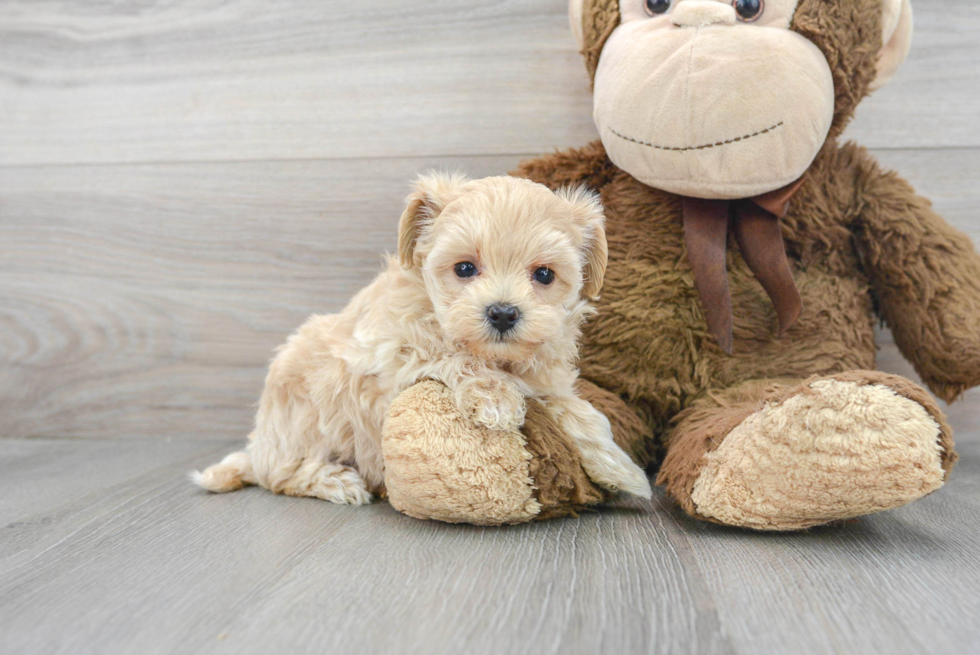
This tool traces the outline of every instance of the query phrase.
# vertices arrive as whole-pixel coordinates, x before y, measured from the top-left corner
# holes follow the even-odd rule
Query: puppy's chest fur
[[[398,394],[422,379],[435,379],[449,384],[449,375],[455,372],[479,375],[482,369],[496,370],[514,378],[528,395],[547,395],[557,386],[571,386],[567,380],[556,380],[515,363],[500,363],[479,359],[448,338],[441,329],[424,286],[418,277],[392,263],[374,282],[356,295],[346,309],[338,315],[316,317],[321,326],[318,341],[325,356],[331,356],[343,361],[352,380],[352,390],[381,417]]]

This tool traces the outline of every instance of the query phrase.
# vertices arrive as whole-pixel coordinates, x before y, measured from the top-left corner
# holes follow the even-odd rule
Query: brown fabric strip
[[[779,320],[779,335],[783,334],[796,323],[803,309],[802,299],[796,286],[786,254],[779,218],[751,201],[736,204],[736,217],[733,222],[733,229],[736,240],[746,262],[771,299]]]
[[[806,180],[802,178],[780,189],[759,196],[737,201],[682,198],[685,238],[690,262],[709,328],[724,352],[731,355],[733,347],[733,327],[732,304],[726,265],[727,236],[730,228],[746,262],[773,302],[779,321],[779,335],[783,334],[796,323],[803,309],[802,299],[794,281],[780,227],[780,219],[787,215],[792,198]]]
[[[733,347],[733,326],[732,303],[729,287],[726,262],[729,215],[731,203],[726,201],[697,199],[684,197],[683,203],[684,230],[689,262],[693,270],[695,283],[701,299],[709,330],[725,353],[731,354]]]
[[[780,189],[748,199],[751,202],[778,218],[782,219],[787,215],[789,208],[791,199],[805,182],[806,176],[800,178],[795,182]]]

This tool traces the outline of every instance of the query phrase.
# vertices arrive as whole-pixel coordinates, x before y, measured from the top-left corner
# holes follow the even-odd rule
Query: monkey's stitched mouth
[[[624,140],[656,149],[666,151],[683,152],[701,150],[713,148],[740,142],[772,132],[785,125],[782,121],[765,129],[738,137],[722,141],[695,146],[679,147],[672,147],[654,144],[629,137],[622,134],[611,128],[606,128],[614,135]]]

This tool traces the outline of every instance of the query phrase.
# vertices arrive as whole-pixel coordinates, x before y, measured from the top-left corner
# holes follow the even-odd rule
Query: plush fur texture
[[[874,324],[879,316],[892,327],[900,347],[932,390],[948,401],[980,381],[980,262],[968,238],[947,225],[896,175],[881,170],[862,148],[829,142],[816,160],[783,225],[787,248],[806,309],[800,321],[783,339],[776,336],[776,317],[764,294],[736,250],[729,249],[729,266],[735,312],[735,353],[726,357],[708,333],[684,249],[678,198],[643,185],[610,163],[600,143],[526,162],[518,173],[551,185],[585,183],[600,191],[606,208],[610,263],[597,317],[585,327],[582,351],[582,377],[625,399],[623,406],[604,410],[618,426],[645,419],[671,462],[674,446],[683,442],[685,410],[746,385],[768,387],[772,379],[796,380],[875,368]],[[677,466],[665,466],[659,479],[690,514],[699,515],[689,495],[670,483],[673,476],[686,476],[692,485],[704,463],[706,448],[687,457],[679,450]],[[736,418],[720,406],[698,420],[712,424],[700,437],[716,444],[759,407],[755,402]],[[927,408],[943,428],[939,455],[946,469],[955,458],[950,433],[940,411],[922,390],[906,380],[907,395]],[[629,450],[654,454],[653,460],[641,459],[642,464],[656,463],[656,449],[645,444],[643,431],[625,428],[616,438]]]
[[[883,319],[892,329],[899,346],[932,391],[949,402],[980,382],[980,260],[968,238],[942,221],[905,181],[879,167],[862,147],[836,142],[860,101],[882,75],[890,75],[903,56],[911,30],[910,12],[903,0],[799,0],[790,28],[814,43],[828,62],[834,78],[834,112],[829,137],[814,159],[782,225],[787,254],[805,307],[799,322],[783,337],[777,337],[777,318],[763,290],[736,249],[729,246],[727,262],[734,308],[735,351],[727,357],[709,334],[685,250],[680,197],[646,185],[612,163],[601,142],[527,161],[514,173],[554,188],[581,183],[599,192],[606,210],[609,263],[596,317],[585,326],[581,355],[583,396],[603,398],[603,410],[615,428],[617,441],[643,465],[661,465],[658,481],[692,517],[765,530],[798,529],[903,504],[939,488],[956,460],[951,431],[933,398],[907,379],[875,372],[874,324]],[[582,47],[590,73],[595,74],[602,48],[619,23],[620,2],[584,0],[580,9]]]
[[[456,408],[449,390],[439,382],[426,381],[409,389],[394,401],[384,427],[383,448],[385,458],[388,499],[396,509],[413,517],[485,525],[496,525],[567,516],[609,498],[611,494],[595,485],[582,468],[582,454],[568,439],[551,413],[537,400],[528,401],[526,422],[521,431],[494,431],[475,428]]]
[[[860,219],[854,227],[864,269],[870,279],[880,316],[889,326],[901,351],[933,392],[947,402],[954,402],[968,389],[980,384],[980,263],[970,238],[949,225],[933,211],[929,201],[916,195],[910,184],[894,173],[882,171],[874,160],[864,155],[859,170],[861,208]]]
[[[609,420],[575,393],[577,345],[582,323],[591,311],[588,302],[601,288],[607,253],[601,208],[592,194],[578,190],[549,191],[546,187],[507,176],[474,181],[459,176],[422,176],[400,221],[399,260],[389,260],[386,270],[338,315],[311,317],[288,341],[271,364],[253,432],[245,450],[193,477],[204,488],[221,493],[253,482],[277,493],[312,496],[340,503],[366,504],[385,482],[381,429],[394,398],[422,379],[436,379],[448,387],[454,406],[479,430],[513,434],[525,421],[526,399],[547,398],[545,409],[577,447],[590,478],[603,487],[650,497],[650,484],[644,473],[614,441]],[[515,311],[513,323],[504,332],[493,327],[492,310],[503,305]],[[535,275],[540,268],[550,271],[553,278],[543,283]],[[512,462],[499,465],[525,476]],[[470,271],[464,276],[458,270],[463,263]]]
[[[531,456],[529,464],[529,475],[533,482],[535,497],[542,508],[536,519],[544,519],[577,515],[578,511],[609,499],[613,496],[611,492],[601,488],[592,481],[583,466],[582,454],[556,421],[550,419],[550,414],[541,403],[531,403],[528,408],[528,420],[524,432],[526,437],[527,449]],[[595,406],[600,412],[602,406]]]
[[[726,523],[778,530],[794,530],[901,506],[939,488],[943,484],[942,451],[938,439],[940,428],[920,404],[902,397],[885,385],[859,385],[830,378],[810,383],[806,392],[795,395],[776,405],[765,405],[732,430],[717,449],[707,454],[690,498],[701,515]]]
[[[798,324],[783,339],[776,338],[777,322],[771,304],[735,248],[729,249],[729,270],[735,314],[735,353],[726,357],[708,331],[687,260],[679,198],[640,183],[608,162],[599,143],[588,148],[525,162],[520,173],[539,181],[562,184],[566,174],[576,175],[584,164],[588,174],[581,179],[600,189],[607,208],[607,237],[611,261],[597,315],[585,328],[582,355],[583,376],[602,387],[650,405],[662,431],[671,417],[708,388],[725,388],[746,380],[775,377],[800,378],[852,369],[874,368],[873,305],[868,279],[861,275],[849,223],[854,213],[836,185],[804,184],[784,225],[788,249],[806,309]],[[822,171],[838,171],[835,177],[840,186],[847,185],[846,154],[827,149],[824,157],[811,171],[811,180]],[[795,209],[806,207],[805,217]]]
[[[709,520],[769,530],[791,530],[857,516],[904,504],[940,487],[955,462],[951,430],[936,402],[922,389],[902,377],[871,371],[855,371],[798,382],[787,380],[757,380],[707,394],[674,418],[677,426],[669,435],[669,450],[657,480],[688,513]]]
[[[590,78],[594,79],[595,73],[599,63],[600,56],[606,41],[612,33],[619,25],[620,20],[619,7],[619,0],[583,0],[582,3],[572,3],[570,14],[572,20],[581,20],[582,28],[580,34],[579,43]],[[579,34],[573,26],[573,34]],[[581,8],[574,7],[575,4],[581,4]]]
[[[426,381],[413,386],[395,399],[384,425],[382,446],[385,459],[387,497],[392,506],[409,516],[452,522],[467,522],[482,525],[494,525],[525,522],[539,516],[542,507],[535,497],[529,465],[532,456],[521,433],[515,430],[502,431],[476,427],[456,408],[451,391],[438,381]]]
[[[498,389],[485,393],[482,404],[460,396],[451,376],[407,388],[408,380],[438,375],[413,371],[392,407],[384,445],[393,503],[417,517],[490,524],[511,523],[570,513],[604,499],[619,483],[603,477],[610,470],[627,470],[615,458],[628,452],[640,466],[660,466],[658,482],[694,518],[761,530],[799,529],[901,505],[939,488],[957,460],[950,429],[938,406],[925,390],[901,377],[875,372],[875,323],[882,319],[892,328],[897,343],[931,390],[949,402],[980,382],[980,260],[968,238],[949,226],[899,177],[881,169],[862,147],[836,142],[861,99],[901,61],[912,29],[907,0],[800,0],[789,13],[789,0],[772,0],[794,33],[811,41],[829,64],[834,84],[833,115],[828,138],[816,154],[781,226],[788,258],[805,307],[798,323],[780,338],[772,305],[736,248],[728,247],[727,262],[733,303],[735,348],[731,357],[722,352],[708,330],[685,249],[680,197],[646,185],[613,163],[600,142],[525,162],[515,174],[556,190],[585,185],[599,194],[605,207],[608,260],[596,314],[581,333],[581,379],[576,381],[571,360],[581,320],[571,321],[559,351],[569,355],[546,373],[561,378],[561,394],[535,386],[521,433],[513,411],[492,411],[525,404]],[[428,236],[453,199],[454,183],[442,182],[411,200],[402,227],[400,271],[423,270],[437,248]],[[589,72],[594,76],[605,44],[619,25],[621,3],[609,0],[575,0],[571,8]],[[235,454],[204,474],[202,482],[225,490],[267,477],[252,459]],[[288,475],[275,479],[283,492],[345,493],[353,459],[334,458],[331,473],[297,485]],[[571,239],[583,252],[580,261],[582,302],[598,293],[606,259],[593,236]],[[432,327],[453,314],[420,290],[445,294],[436,277],[416,274],[417,300]],[[464,319],[450,341],[471,343],[476,351],[524,362],[528,355],[473,341]],[[286,459],[295,471],[324,465]],[[523,224],[498,226],[497,235],[523,230]],[[296,362],[314,361],[319,350],[296,354]],[[364,450],[379,461],[380,439]],[[394,395],[382,395],[372,407],[385,408]],[[391,321],[415,306],[392,308]],[[699,20],[707,20],[722,10],[703,10]],[[380,466],[369,483],[380,484]]]

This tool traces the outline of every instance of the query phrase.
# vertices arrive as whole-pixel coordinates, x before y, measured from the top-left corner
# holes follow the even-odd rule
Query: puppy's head
[[[400,222],[399,257],[402,267],[419,269],[443,332],[476,355],[490,359],[515,362],[533,356],[544,347],[574,348],[582,321],[587,317],[589,299],[596,299],[601,288],[607,257],[602,208],[597,197],[582,189],[553,192],[539,184],[512,177],[496,177],[473,181],[458,175],[434,174],[420,177]]]

